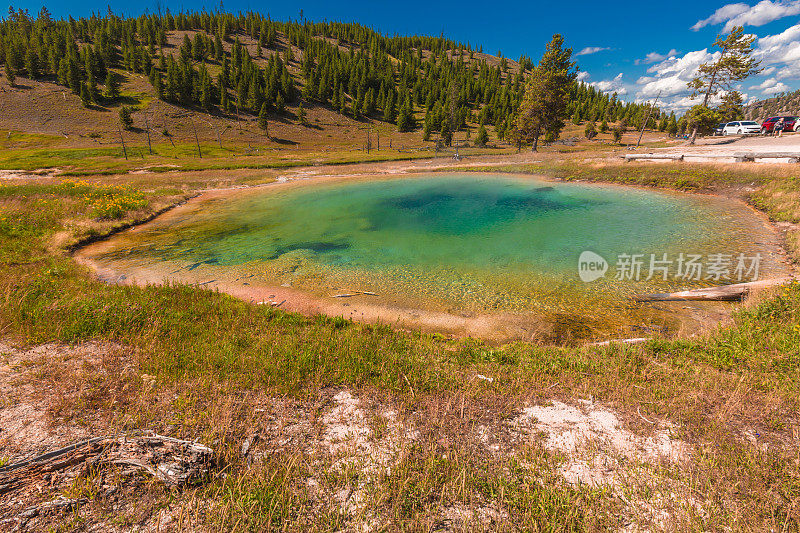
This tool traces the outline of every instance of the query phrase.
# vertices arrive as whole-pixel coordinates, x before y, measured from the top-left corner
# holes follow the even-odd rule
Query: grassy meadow
[[[147,481],[126,492],[127,507],[103,496],[90,474],[74,482],[67,496],[87,498],[86,504],[53,525],[54,530],[78,530],[100,521],[123,530],[170,509],[174,529],[254,531],[333,531],[370,525],[378,530],[474,530],[581,531],[635,527],[671,530],[754,530],[797,531],[800,526],[800,460],[797,424],[800,405],[800,285],[792,284],[744,305],[731,322],[694,339],[654,339],[642,345],[567,347],[517,343],[496,347],[474,339],[453,339],[320,316],[307,317],[240,301],[220,293],[182,285],[135,287],[102,284],[66,253],[75,243],[136,222],[203,189],[202,178],[171,174],[168,187],[161,177],[139,176],[136,188],[99,175],[79,181],[63,178],[0,182],[0,331],[7,340],[24,348],[48,343],[101,346],[101,355],[90,363],[43,355],[14,368],[19,383],[37,384],[51,423],[80,427],[95,435],[148,430],[209,444],[218,455],[217,467],[203,486],[177,492]],[[653,431],[653,420],[671,421],[675,437],[689,444],[691,459],[683,463],[625,464],[626,482],[616,489],[564,483],[559,471],[568,457],[545,447],[537,436],[515,439],[507,424],[523,407],[557,400],[569,403],[589,398],[613,408],[630,428],[643,436]],[[800,223],[796,179],[777,166],[734,167],[670,164],[586,164],[546,157],[542,163],[509,166],[503,170],[534,172],[558,177],[705,191],[751,186],[750,201],[776,220]],[[313,448],[322,438],[317,429],[291,442],[291,427],[317,427],[335,392],[346,389],[369,406],[366,423],[375,439],[392,432],[380,410],[392,408],[398,420],[415,428],[414,437],[400,438],[391,450],[392,468],[369,470]],[[0,166],[31,169],[51,158],[44,149],[2,152]],[[98,154],[81,153],[79,168],[91,172],[120,169]],[[242,443],[257,433],[265,449],[258,461],[242,456]],[[514,453],[493,453],[478,436],[482,430],[491,433]],[[442,509],[466,509],[474,519],[459,526]],[[357,491],[360,504],[349,508],[334,497],[344,490]],[[65,161],[78,155],[58,152]]]

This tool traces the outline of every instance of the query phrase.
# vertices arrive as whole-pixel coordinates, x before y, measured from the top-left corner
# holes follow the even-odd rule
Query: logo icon
[[[608,269],[608,264],[603,257],[591,251],[583,251],[580,255],[578,263],[578,271],[580,279],[584,282],[588,283],[596,280],[604,276]]]

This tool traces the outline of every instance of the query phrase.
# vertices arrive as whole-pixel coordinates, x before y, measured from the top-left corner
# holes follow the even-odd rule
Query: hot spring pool
[[[736,282],[736,264],[741,253],[749,262],[760,253],[760,278],[786,274],[775,236],[760,215],[738,202],[707,196],[678,194],[616,186],[556,182],[525,176],[438,173],[418,176],[304,180],[235,192],[213,193],[190,202],[151,222],[84,250],[80,255],[110,281],[158,282],[170,279],[202,284],[256,300],[269,300],[290,309],[420,325],[457,332],[481,334],[482,329],[510,338],[568,334],[580,337],[619,334],[638,328],[673,329],[712,311],[699,305],[692,313],[676,306],[632,304],[631,294]],[[661,269],[649,279],[651,254],[659,261],[666,257],[676,271],[679,256],[700,255],[707,266],[713,254],[731,255],[728,278],[678,278],[672,272],[664,282]],[[607,274],[587,283],[579,277],[578,258],[587,250],[607,260]],[[639,255],[639,274],[624,266],[626,255]]]

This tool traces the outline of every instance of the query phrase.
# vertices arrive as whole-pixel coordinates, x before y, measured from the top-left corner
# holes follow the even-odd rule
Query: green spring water
[[[759,216],[739,204],[714,198],[622,187],[553,182],[534,178],[487,174],[435,174],[422,176],[352,180],[271,186],[205,202],[115,238],[96,259],[123,272],[126,268],[162,269],[166,278],[207,272],[210,277],[247,283],[282,284],[320,294],[346,289],[377,292],[385,299],[458,313],[503,312],[560,313],[589,316],[629,307],[624,297],[636,293],[714,284],[710,281],[614,280],[615,263],[619,254],[658,254],[763,253],[762,276],[783,268],[768,257],[770,235]],[[589,284],[578,278],[578,256],[587,249],[597,253],[610,263],[607,276]]]

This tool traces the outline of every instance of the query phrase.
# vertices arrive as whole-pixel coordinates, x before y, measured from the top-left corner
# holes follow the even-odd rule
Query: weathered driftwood
[[[615,339],[609,340],[591,343],[587,346],[608,346],[613,343],[630,344],[637,344],[645,342],[649,340],[649,339],[645,337],[637,338]]]
[[[659,160],[683,161],[689,158],[712,159],[723,159],[732,158],[737,162],[752,162],[758,159],[788,159],[790,163],[796,163],[800,162],[800,152],[757,152],[750,151],[746,152],[735,152],[732,154],[686,153],[682,154],[652,153],[644,154],[626,154],[621,157],[627,161],[632,161],[641,160],[645,161],[650,160],[654,161]]]
[[[29,459],[10,464],[0,468],[0,495],[14,491],[24,491],[26,487],[33,486],[45,479],[52,481],[56,479],[73,479],[87,472],[91,468],[94,472],[113,465],[124,465],[129,467],[125,473],[145,472],[165,483],[178,487],[203,481],[214,461],[214,453],[212,449],[198,443],[154,434],[129,437],[99,437],[90,439]]]
[[[333,298],[344,298],[351,297],[359,295],[378,296],[378,294],[374,292],[366,291],[353,290],[349,290],[349,292],[332,295]]]
[[[68,511],[72,510],[75,506],[86,502],[86,498],[67,498],[61,495],[54,500],[31,506],[19,513],[19,517],[23,519],[29,519],[39,515],[40,514],[51,510]]]
[[[634,300],[640,302],[663,301],[739,301],[743,299],[753,290],[757,290],[771,287],[789,282],[792,278],[782,278],[743,283],[689,290],[670,293],[660,293],[635,296]]]
[[[683,160],[684,156],[683,154],[660,154],[651,153],[647,154],[627,154],[623,156],[626,161],[639,160],[670,160],[679,161]]]
[[[279,307],[287,301],[285,299],[280,302],[270,300],[257,302],[257,305],[269,305],[272,307]]]
[[[750,151],[746,152],[735,152],[733,156],[737,162],[751,162],[756,160],[754,159],[784,158],[788,158],[792,162],[796,163],[800,161],[800,152],[757,152]]]

